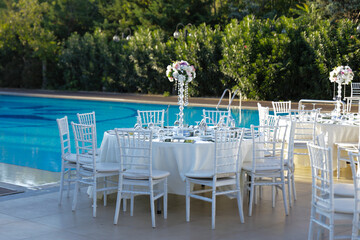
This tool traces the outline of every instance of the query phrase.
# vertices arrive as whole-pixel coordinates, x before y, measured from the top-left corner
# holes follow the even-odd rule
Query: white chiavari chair
[[[121,201],[125,194],[129,194],[131,200],[130,211],[130,215],[133,216],[134,202],[134,196],[143,195],[150,195],[150,203],[152,223],[152,227],[155,228],[155,201],[163,196],[164,219],[167,219],[167,178],[170,174],[170,172],[153,169],[152,158],[152,138],[153,134],[151,130],[115,129],[118,144],[120,151],[120,171],[117,192],[117,197],[115,214],[114,219],[114,224],[118,223],[119,214]],[[158,185],[158,189],[154,187]]]
[[[76,173],[77,171],[74,193],[74,197],[72,210],[75,211],[77,203],[78,194],[80,185],[92,186],[93,210],[93,217],[96,217],[97,201],[97,192],[104,192],[104,207],[107,203],[107,192],[117,189],[117,184],[111,181],[110,177],[119,175],[119,164],[110,162],[100,162],[97,155],[92,153],[96,152],[95,129],[95,125],[78,124],[71,122],[75,140],[76,152]],[[102,182],[98,181],[98,179],[105,180]]]
[[[212,160],[212,169],[206,170],[191,171],[185,174],[186,178],[186,221],[190,222],[190,198],[194,198],[212,203],[212,229],[215,229],[216,203],[216,197],[220,195],[229,194],[234,194],[237,199],[239,214],[241,223],[244,223],[244,220],[242,204],[242,199],[240,185],[240,177],[242,161],[240,153],[240,149],[243,136],[243,130],[222,130],[218,131],[215,131],[215,144],[214,157]],[[196,184],[210,187],[208,189],[192,190],[192,186]],[[228,191],[220,188],[226,186],[236,186],[235,188],[231,187]],[[202,193],[211,192],[211,197],[202,196]]]

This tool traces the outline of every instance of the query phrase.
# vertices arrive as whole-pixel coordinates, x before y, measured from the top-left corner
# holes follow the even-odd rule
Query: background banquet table
[[[199,170],[212,169],[213,165],[213,159],[214,155],[215,143],[198,139],[193,143],[186,143],[178,141],[170,142],[161,142],[157,139],[153,139],[152,155],[153,159],[153,165],[154,169],[165,170],[170,172],[170,176],[168,178],[168,192],[174,194],[185,195],[185,173],[186,173],[192,170]],[[116,137],[113,131],[104,132],[104,136],[101,146],[100,162],[118,162],[120,155]],[[242,161],[251,161],[252,155],[252,139],[246,139],[242,143],[241,150]]]
[[[328,146],[333,149],[333,169],[336,170],[337,166],[337,149],[335,143],[343,142],[344,143],[354,142],[358,142],[359,138],[359,126],[355,125],[336,123],[317,123],[316,130],[316,134],[324,133]],[[310,162],[308,156],[295,155],[294,160],[296,164],[303,166],[310,166]]]

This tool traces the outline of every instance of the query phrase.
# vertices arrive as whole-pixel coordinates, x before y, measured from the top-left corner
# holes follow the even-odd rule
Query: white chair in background
[[[61,146],[61,168],[59,196],[59,205],[61,205],[63,192],[64,188],[64,182],[68,183],[67,195],[69,198],[70,184],[71,182],[75,182],[76,178],[75,179],[76,173],[76,154],[71,153],[71,148],[70,135],[68,121],[67,116],[56,120],[58,126],[60,138]]]
[[[98,147],[97,143],[97,133],[96,124],[95,111],[88,113],[81,113],[83,114],[77,113],[77,117],[80,124],[89,125],[93,125],[94,127],[95,139],[95,143],[96,147]],[[100,155],[100,150],[101,149],[97,148],[97,150],[96,154]]]
[[[335,183],[334,186],[334,197],[337,198],[354,198],[354,185],[351,183]],[[328,146],[326,142],[327,142],[324,133],[320,133],[316,138],[316,145],[317,145],[324,148]],[[350,157],[348,162],[350,163]]]
[[[315,143],[316,135],[316,129],[317,121],[319,110],[315,109],[313,110],[291,110],[290,113],[292,119],[296,121],[296,126],[294,136],[294,154],[299,155],[308,155],[307,148],[308,150],[307,145],[308,142]],[[296,150],[305,150],[305,152],[300,152]]]
[[[152,126],[164,128],[164,119],[165,111],[164,109],[162,110],[149,110],[143,111],[137,110],[138,116],[138,125],[139,123],[141,127],[150,127]]]
[[[186,221],[190,222],[190,198],[194,198],[212,203],[212,229],[215,229],[216,203],[216,196],[227,194],[234,194],[237,199],[239,214],[241,223],[244,223],[244,218],[242,204],[242,199],[240,185],[240,178],[242,161],[240,153],[240,149],[243,136],[243,130],[225,130],[223,131],[215,131],[215,139],[214,158],[212,159],[212,163],[209,167],[209,170],[197,170],[186,173]],[[208,186],[208,189],[192,190],[193,184]],[[211,197],[202,196],[202,193],[211,192]],[[226,186],[236,186],[235,188],[219,189],[219,187],[224,187]]]
[[[113,190],[117,190],[117,184],[111,181],[108,177],[118,176],[120,167],[118,163],[104,162],[98,162],[98,156],[93,152],[96,152],[95,129],[94,125],[77,124],[71,123],[74,135],[76,148],[76,159],[77,179],[75,183],[74,196],[72,209],[74,212],[76,208],[78,195],[80,184],[86,185],[92,187],[93,209],[93,217],[96,217],[97,199],[97,192],[104,192],[104,207],[107,203],[107,192]],[[98,179],[103,179],[103,182],[98,181]]]
[[[288,186],[288,190],[289,206],[292,207],[292,199],[293,197],[294,201],[297,199],[296,196],[295,180],[294,178],[295,174],[294,153],[294,137],[296,126],[296,121],[290,121],[289,129],[286,138],[287,147],[285,153],[286,156],[284,162],[284,169],[286,172],[286,178]]]
[[[274,111],[274,115],[286,115],[290,113],[291,107],[291,101],[282,101],[280,102],[272,101],[273,111]]]
[[[150,203],[152,223],[152,227],[155,228],[155,200],[163,197],[164,220],[167,218],[167,178],[170,174],[170,172],[153,169],[152,162],[152,130],[146,130],[114,129],[115,130],[120,151],[120,171],[117,192],[117,199],[114,220],[114,224],[117,224],[119,215],[121,201],[125,194],[130,194],[131,201],[130,210],[130,215],[133,216],[134,202],[134,196],[143,195],[150,195]],[[154,188],[154,186],[158,186],[158,188]]]
[[[360,111],[360,83],[358,82],[352,82],[351,85],[351,93],[349,97],[347,97],[343,98],[347,101],[346,109],[347,107],[347,112],[351,112],[352,101],[358,101],[359,106],[358,107]]]
[[[352,239],[359,239],[360,221],[360,168],[359,164],[360,154],[358,153],[355,154],[351,152],[349,153],[350,157],[350,164],[352,172],[353,179],[354,193],[354,202],[355,200],[354,207],[353,225],[352,230]]]
[[[276,187],[282,190],[285,214],[288,215],[287,201],[286,196],[286,188],[284,164],[284,147],[287,125],[283,126],[275,125],[277,126],[255,126],[251,125],[252,143],[253,141],[252,152],[252,162],[243,164],[242,171],[246,190],[250,191],[249,208],[249,216],[252,216],[252,208],[254,197],[256,186],[267,186]],[[263,136],[263,132],[273,132],[273,137],[267,138]],[[275,206],[274,191],[273,187],[273,207]]]
[[[360,128],[359,126],[359,130],[358,134],[359,134],[358,138],[358,142],[346,142],[348,143],[342,142],[338,142],[334,143],[337,148],[337,178],[341,177],[340,176],[340,172],[341,162],[350,163],[349,153],[358,153],[360,148]],[[342,152],[346,152],[346,155],[342,154]]]
[[[77,113],[77,117],[80,124],[89,125],[94,125],[95,131],[96,133],[96,123],[95,112],[93,111],[94,112],[86,113],[81,113],[83,114]]]
[[[262,126],[266,125],[266,122],[268,118],[269,114],[269,109],[268,107],[264,107],[259,103],[257,103],[258,108],[259,120],[259,125]]]
[[[354,207],[354,199],[350,198],[334,198],[333,169],[332,162],[332,149],[330,148],[318,146],[312,143],[308,143],[308,149],[310,158],[312,173],[312,189],[311,212],[308,239],[313,239],[313,234],[314,224],[323,229],[324,228],[329,230],[329,239],[334,239],[334,228],[337,220],[341,220],[341,224],[344,225],[344,221],[348,220],[350,226],[353,218]],[[322,233],[322,230],[318,231],[318,235]]]
[[[229,111],[210,110],[203,109],[203,120],[206,122],[207,126],[215,126],[219,125],[219,123],[223,124],[227,126],[231,126],[232,122],[231,112]]]

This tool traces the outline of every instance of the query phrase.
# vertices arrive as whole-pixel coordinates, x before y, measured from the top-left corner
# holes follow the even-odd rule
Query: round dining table
[[[152,146],[152,161],[154,169],[170,171],[170,175],[168,178],[168,192],[174,194],[185,195],[185,174],[190,171],[195,170],[208,170],[213,168],[213,162],[215,146],[214,141],[203,139],[200,137],[189,137],[185,139],[191,141],[184,141],[184,139],[174,139],[170,142],[161,141],[157,138],[153,139]],[[105,131],[101,145],[100,162],[120,162],[120,152],[115,133],[113,130]],[[242,162],[247,161],[251,161],[252,157],[252,139],[243,139],[241,146],[241,156]]]

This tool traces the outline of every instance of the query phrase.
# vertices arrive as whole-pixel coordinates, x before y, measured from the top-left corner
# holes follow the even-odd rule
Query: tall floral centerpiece
[[[339,66],[335,68],[334,69],[334,70],[330,72],[330,76],[329,78],[330,82],[337,83],[338,85],[336,101],[337,101],[335,110],[335,116],[339,116],[341,112],[341,99],[342,85],[346,85],[350,83],[352,80],[354,75],[352,69],[348,66]]]
[[[186,61],[180,60],[182,61],[177,61],[172,64],[167,66],[167,69],[166,74],[170,82],[174,82],[175,80],[175,83],[178,89],[178,94],[179,114],[179,127],[183,129],[183,120],[184,112],[183,114],[184,106],[188,106],[188,84],[196,77],[195,68]]]

